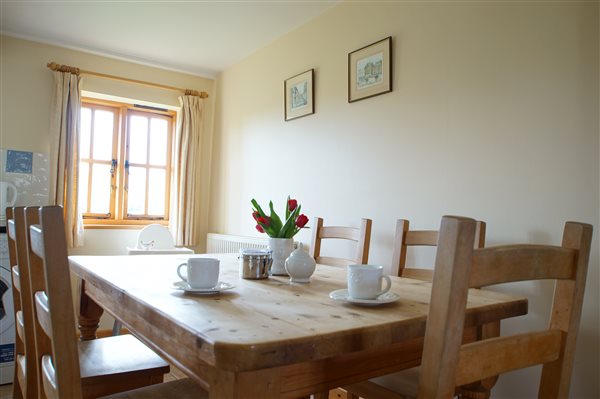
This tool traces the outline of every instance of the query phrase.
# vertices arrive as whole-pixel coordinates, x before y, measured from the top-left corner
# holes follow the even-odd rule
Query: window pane
[[[146,169],[138,167],[130,167],[129,170],[127,213],[133,215],[145,215],[145,200],[146,178]]]
[[[87,162],[80,162],[79,174],[78,193],[78,198],[79,208],[82,213],[87,213],[88,188],[89,174],[89,166]]]
[[[153,118],[151,120],[150,153],[150,158],[149,163],[153,165],[158,165],[162,166],[166,165],[168,148],[167,147],[167,121],[163,119]]]
[[[148,214],[155,216],[164,216],[165,212],[165,189],[166,191],[165,182],[165,170],[161,169],[151,168],[149,171],[148,205]]]
[[[91,199],[90,212],[93,213],[108,214],[110,209],[111,178],[110,167],[109,165],[101,164],[92,164],[92,178]]]
[[[112,158],[113,135],[114,121],[114,116],[112,112],[101,110],[96,110],[94,114],[93,152],[93,158],[100,160],[111,160]]]
[[[148,118],[136,115],[130,116],[129,135],[129,161],[132,163],[140,163],[145,164],[147,161],[147,151],[148,129]]]
[[[80,118],[80,158],[89,158],[90,150],[91,119],[91,109],[87,108],[82,108]]]

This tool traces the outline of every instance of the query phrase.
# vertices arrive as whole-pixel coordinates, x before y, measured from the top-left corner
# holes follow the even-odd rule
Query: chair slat
[[[402,275],[402,277],[431,282],[433,278],[433,274],[434,270],[432,269],[410,268],[404,268]]]
[[[48,355],[44,355],[41,360],[41,368],[42,380],[45,394],[48,399],[60,399],[58,389],[56,378],[56,374],[54,366],[53,366],[51,357]]]
[[[321,264],[333,266],[347,266],[352,264],[356,264],[356,260],[349,260],[341,258],[327,257],[319,257],[316,259],[316,263]]]
[[[23,318],[23,313],[22,311],[18,311],[15,315],[15,320],[17,333],[19,338],[24,341],[25,339],[25,324]]]
[[[546,330],[541,332],[528,333],[479,341],[464,345],[461,349],[456,374],[456,385],[458,386],[506,372],[539,364],[545,364],[559,358],[563,333],[557,330]]]
[[[407,231],[404,241],[405,245],[435,246],[437,245],[438,239],[438,231],[430,230],[432,231],[420,230],[413,231]]]
[[[15,364],[16,368],[17,380],[17,384],[21,387],[26,387],[26,376],[27,364],[25,355],[17,354],[16,358],[16,362]]]
[[[32,252],[41,258],[44,258],[44,251],[43,236],[41,226],[37,225],[31,225],[30,228],[30,244]]]
[[[328,226],[320,228],[320,234],[321,238],[330,238],[345,239],[354,241],[358,241],[360,237],[360,231],[358,228],[335,226]]]
[[[48,303],[48,299],[45,292],[35,292],[35,303],[37,319],[39,324],[42,328],[45,334],[51,339],[53,337],[51,324],[49,304]]]
[[[15,223],[14,219],[9,219],[7,222],[7,229],[8,237],[12,239],[12,240],[16,240],[16,232]]]
[[[470,279],[470,287],[481,287],[495,284],[527,280],[550,279],[574,279],[576,252],[568,248],[534,245],[520,244],[478,249],[473,253],[473,267]]]
[[[12,267],[13,287],[13,289],[15,289],[20,292],[21,292],[21,280],[20,276],[19,267],[16,265]]]

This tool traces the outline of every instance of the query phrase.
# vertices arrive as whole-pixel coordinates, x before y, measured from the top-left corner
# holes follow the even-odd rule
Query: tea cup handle
[[[382,275],[381,278],[381,279],[385,280],[385,288],[376,295],[378,296],[386,293],[390,290],[391,286],[391,281],[390,277],[386,275]]]
[[[178,275],[183,281],[188,282],[187,278],[182,275],[181,273],[181,269],[184,265],[185,266],[187,267],[187,263],[183,263],[179,265],[177,269],[177,273]]]

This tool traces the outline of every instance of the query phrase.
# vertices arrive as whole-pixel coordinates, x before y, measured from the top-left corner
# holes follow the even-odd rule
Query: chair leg
[[[113,325],[112,334],[113,336],[117,336],[120,335],[122,324],[120,321],[116,320],[115,321]]]

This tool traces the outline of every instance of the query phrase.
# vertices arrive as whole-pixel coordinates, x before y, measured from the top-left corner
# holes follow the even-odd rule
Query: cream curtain
[[[53,204],[63,206],[64,211],[67,245],[71,248],[83,245],[83,220],[77,202],[77,191],[79,160],[79,122],[81,102],[80,77],[75,73],[54,71],[54,94],[52,100],[50,135],[51,150],[50,157],[51,161],[50,180],[50,200]]]
[[[174,170],[174,180],[171,205],[170,227],[175,239],[175,245],[180,246],[197,246],[197,235],[200,228],[199,224],[206,221],[200,221],[197,212],[199,203],[198,196],[201,183],[199,169],[201,164],[200,159],[202,139],[202,131],[203,99],[198,96],[190,95],[178,97],[182,108],[178,123],[175,143]]]

